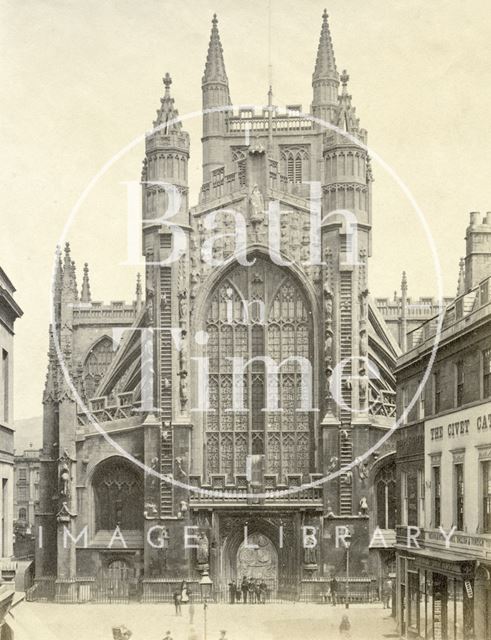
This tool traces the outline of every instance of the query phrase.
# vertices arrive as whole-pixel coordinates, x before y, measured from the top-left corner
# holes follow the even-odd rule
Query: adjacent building
[[[16,454],[14,458],[14,530],[15,534],[14,553],[16,558],[34,556],[34,535],[35,513],[39,500],[40,458],[40,449],[29,448],[20,454]]]
[[[408,334],[408,351],[400,357],[396,370],[398,412],[404,422],[398,432],[396,462],[398,508],[397,549],[397,614],[401,635],[405,637],[419,636],[430,639],[488,639],[491,635],[491,212],[481,220],[480,214],[472,212],[466,234],[466,257],[461,263],[457,297],[445,308],[441,333],[437,336],[438,317],[428,320]],[[424,390],[409,409],[410,403],[421,384]],[[435,359],[431,364],[432,349],[438,336],[439,341]]]
[[[13,554],[13,506],[14,484],[14,454],[13,377],[14,355],[14,325],[16,320],[22,316],[22,311],[14,298],[15,288],[5,272],[0,267],[0,551],[2,578],[5,571],[11,576],[12,567],[9,561]]]

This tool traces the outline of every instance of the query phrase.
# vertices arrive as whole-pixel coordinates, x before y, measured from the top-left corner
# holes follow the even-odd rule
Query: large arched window
[[[84,385],[86,397],[89,399],[94,397],[99,383],[112,361],[114,354],[114,348],[112,340],[109,337],[105,336],[92,347],[87,356],[84,365]]]
[[[121,457],[113,457],[99,464],[94,474],[92,483],[94,492],[95,512],[95,531],[104,530],[114,530],[118,525],[121,529],[132,530],[138,530],[142,528],[143,500],[143,481],[141,473],[133,463]]]
[[[396,489],[395,466],[395,462],[388,462],[377,474],[375,478],[376,497],[377,505],[377,526],[383,529],[395,529],[396,519]]]
[[[302,374],[300,364],[287,358],[298,357],[311,364],[312,358],[312,318],[307,302],[296,281],[281,268],[263,259],[256,258],[255,266],[237,266],[224,278],[213,292],[206,314],[205,324],[209,337],[207,348],[209,363],[209,396],[210,410],[205,415],[205,457],[207,474],[218,473],[226,474],[228,482],[233,481],[235,474],[245,474],[247,454],[265,454],[266,473],[277,474],[280,480],[284,480],[287,473],[308,473],[310,469],[312,412],[301,410],[302,393],[308,393],[306,385],[312,385],[311,371]],[[232,357],[242,357],[245,362],[258,357],[271,357],[277,365],[287,360],[278,371],[278,385],[270,384],[270,392],[277,388],[279,412],[267,412],[267,386],[265,362],[257,360],[247,366],[242,377],[243,411],[232,411]]]

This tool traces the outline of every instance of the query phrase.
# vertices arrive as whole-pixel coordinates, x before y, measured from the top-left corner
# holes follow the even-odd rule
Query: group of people
[[[254,578],[243,576],[241,583],[230,582],[228,586],[229,588],[229,600],[232,605],[237,602],[248,603],[254,603],[265,604],[268,596],[268,587],[264,580],[260,581]]]

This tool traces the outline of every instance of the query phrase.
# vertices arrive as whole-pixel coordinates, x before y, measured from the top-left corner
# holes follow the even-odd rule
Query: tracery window
[[[228,482],[233,481],[235,474],[245,474],[247,454],[265,454],[266,472],[278,474],[278,478],[284,481],[287,473],[309,473],[310,467],[312,413],[301,409],[302,394],[306,387],[299,363],[289,358],[302,356],[310,363],[312,354],[312,318],[305,299],[296,282],[281,268],[258,257],[253,267],[236,266],[220,283],[212,294],[205,319],[206,329],[209,336],[206,354],[209,359],[209,410],[205,415],[205,427],[206,471],[207,475],[219,473],[226,474]],[[278,385],[270,385],[270,391],[277,389],[279,411],[267,412],[267,372],[264,361],[254,360],[246,367],[242,378],[244,411],[233,411],[232,392],[234,383],[232,357],[244,357],[244,364],[254,357],[271,357],[277,365],[284,362],[278,370]]]
[[[112,340],[109,337],[105,336],[94,345],[87,356],[84,365],[84,385],[86,397],[89,399],[95,397],[95,393],[100,381],[106,372],[114,356],[114,349]]]
[[[290,148],[285,148],[281,150],[282,168],[282,172],[289,182],[296,183],[300,183],[308,178],[309,170],[309,152],[303,147],[294,147]]]
[[[140,530],[142,526],[143,500],[143,484],[141,474],[132,463],[123,458],[115,457],[101,463],[95,472],[93,481],[95,508],[95,531],[102,530],[114,530],[118,525],[121,529],[132,530]]]
[[[396,488],[395,463],[388,463],[377,475],[375,480],[377,507],[377,526],[383,529],[394,529],[396,517]]]

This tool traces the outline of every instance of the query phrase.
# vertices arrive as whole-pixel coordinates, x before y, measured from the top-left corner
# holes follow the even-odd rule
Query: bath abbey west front
[[[390,440],[363,462],[324,484],[309,484],[357,460],[386,433],[395,418],[393,369],[409,319],[406,282],[394,303],[372,300],[369,294],[368,262],[371,252],[371,167],[365,147],[368,134],[361,128],[347,88],[348,74],[337,70],[327,17],[324,13],[312,81],[311,118],[295,103],[283,111],[273,106],[271,90],[267,109],[233,108],[216,17],[213,22],[203,78],[203,181],[197,205],[191,207],[188,186],[189,135],[178,118],[168,74],[164,79],[165,90],[152,132],[148,135],[142,174],[144,282],[137,281],[135,302],[106,304],[92,300],[87,264],[79,284],[69,245],[59,257],[53,293],[56,327],[52,327],[44,405],[41,499],[37,515],[38,543],[33,599],[53,596],[60,602],[140,598],[148,601],[168,598],[181,578],[196,583],[208,571],[216,594],[244,576],[265,579],[272,594],[291,593],[306,599],[319,597],[332,575],[342,581],[346,570],[346,548],[336,544],[336,526],[350,528],[350,593],[372,588],[393,570],[395,534],[395,500],[394,449]],[[311,234],[311,181],[320,183],[322,226]],[[242,410],[233,412],[233,357],[248,362],[240,378]],[[278,363],[277,410],[270,410],[267,357]],[[170,191],[158,183],[172,184],[180,196],[172,227],[161,219],[169,208]],[[306,387],[300,359],[310,361],[311,407],[306,409]],[[237,246],[237,213],[246,222],[247,246]],[[304,549],[303,530],[315,526],[317,547]],[[354,212],[357,224],[356,240],[346,216],[328,213],[339,209]],[[270,230],[273,201],[281,211],[276,235]],[[74,387],[68,383],[58,362],[57,340]],[[320,241],[319,260],[311,259],[311,235]],[[180,239],[186,239],[187,251],[174,261]],[[151,383],[142,373],[149,362],[152,370]],[[376,375],[368,376],[367,357]],[[272,251],[270,237],[276,236],[276,251]],[[199,409],[205,395],[209,408]],[[385,536],[372,536],[378,526]]]

